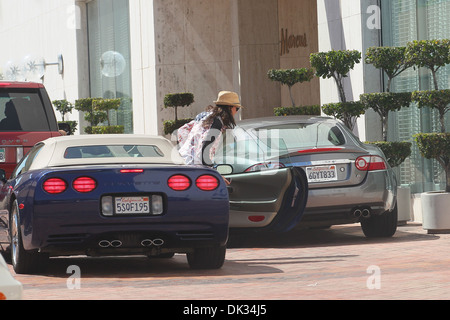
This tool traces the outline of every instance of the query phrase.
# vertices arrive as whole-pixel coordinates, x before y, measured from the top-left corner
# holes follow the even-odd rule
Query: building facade
[[[358,50],[363,54],[370,46],[405,46],[407,42],[416,39],[450,38],[450,0],[181,0],[0,0],[0,38],[3,44],[0,54],[0,65],[3,77],[23,77],[19,70],[26,62],[45,60],[46,66],[36,80],[44,82],[52,100],[66,99],[72,102],[85,97],[123,98],[121,107],[114,115],[114,124],[124,125],[126,133],[163,134],[163,121],[174,118],[173,110],[164,108],[163,101],[166,93],[189,92],[194,93],[195,103],[189,107],[179,109],[179,118],[189,118],[204,110],[216,97],[220,90],[232,90],[238,92],[245,107],[239,115],[242,119],[272,115],[275,107],[292,105],[287,88],[268,79],[267,70],[309,67],[309,55],[314,52],[345,49]],[[398,170],[401,184],[409,185],[414,193],[443,188],[443,173],[435,162],[423,159],[415,146],[412,155]],[[436,129],[436,114],[412,106],[392,116],[389,124],[390,140],[411,140],[414,133]],[[380,72],[362,61],[350,73],[345,84],[347,100],[358,100],[361,93],[384,91],[384,80]],[[336,85],[332,79],[315,79],[308,83],[298,84],[292,88],[296,105],[313,105],[339,101]],[[411,68],[394,81],[394,91],[411,91],[430,88],[430,74],[425,70],[415,70]],[[369,111],[359,118],[356,133],[362,141],[381,140],[381,122],[374,112]],[[450,65],[440,70],[439,78],[441,89],[450,88]],[[79,121],[81,129],[85,124],[82,116],[74,111],[68,118]],[[55,65],[62,60],[65,66],[62,72]]]

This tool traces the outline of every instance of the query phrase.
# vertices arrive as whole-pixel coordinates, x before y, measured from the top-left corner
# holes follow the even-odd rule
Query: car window
[[[51,131],[49,124],[48,117],[38,89],[33,89],[29,88],[25,89],[13,89],[9,88],[0,90],[0,131],[7,132],[25,131],[28,132],[40,132]]]
[[[12,175],[13,179],[22,174],[28,171],[37,155],[38,155],[44,145],[45,144],[38,144],[30,150],[28,154],[21,160],[15,169]]]
[[[129,157],[133,158],[150,157],[152,158],[157,157],[164,157],[163,152],[157,146],[153,145],[96,145],[92,146],[82,146],[70,147],[65,150],[64,157],[66,159],[77,159],[100,158],[125,158]]]
[[[261,132],[261,135],[255,136],[242,128],[237,127],[232,130],[227,130],[217,148],[213,160],[216,165],[225,164],[232,165],[234,173],[240,173],[244,172],[250,167],[256,164],[261,163],[267,164],[267,169],[270,169],[270,163],[277,162],[281,155],[285,155],[288,151],[284,142],[276,135],[272,136],[270,132]]]
[[[285,124],[261,128],[255,129],[256,132],[267,131],[269,135],[276,135],[286,144],[285,147],[292,149],[314,147],[339,146],[345,144],[345,138],[340,128],[332,124],[326,123],[315,123],[311,124],[307,123],[296,123],[294,124]]]

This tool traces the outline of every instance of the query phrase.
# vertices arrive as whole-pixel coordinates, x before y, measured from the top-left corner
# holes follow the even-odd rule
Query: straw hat
[[[239,108],[243,107],[240,103],[239,97],[237,93],[229,91],[221,91],[218,96],[218,100],[213,102],[217,105],[223,105],[239,107]]]

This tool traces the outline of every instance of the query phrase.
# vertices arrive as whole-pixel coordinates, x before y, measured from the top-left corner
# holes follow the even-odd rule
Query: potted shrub
[[[68,135],[72,135],[75,133],[78,124],[77,121],[66,121],[65,119],[65,115],[72,112],[74,105],[68,101],[64,99],[62,100],[56,100],[52,101],[52,103],[56,110],[61,114],[62,120],[57,123],[62,124],[66,124],[69,130]]]
[[[124,132],[124,126],[116,126],[110,125],[109,112],[111,110],[116,110],[120,107],[121,99],[114,99],[92,98],[83,98],[75,101],[75,109],[85,113],[85,120],[89,122],[90,126],[86,127],[84,131],[88,134],[99,134],[118,133],[120,134]],[[101,126],[100,124],[106,121],[108,122],[108,126]]]
[[[361,59],[361,53],[356,50],[334,50],[327,52],[322,52],[311,54],[310,59],[312,67],[316,70],[316,76],[326,79],[333,78],[337,86],[340,100],[340,103],[334,103],[323,105],[323,112],[340,120],[351,130],[353,130],[357,118],[364,113],[364,106],[358,101],[348,102],[345,93],[343,82],[344,78],[348,77],[348,73],[353,69],[355,64],[359,63]]]
[[[172,133],[179,128],[185,124],[193,120],[194,119],[178,119],[177,111],[178,107],[186,107],[191,105],[194,101],[194,95],[191,93],[177,93],[173,94],[167,94],[164,99],[164,108],[173,107],[175,110],[175,120],[167,120],[163,122],[164,128],[164,133],[167,135]]]
[[[450,110],[450,90],[439,90],[438,84],[437,73],[438,69],[443,66],[450,63],[450,40],[431,40],[415,41],[408,43],[406,54],[407,58],[415,65],[419,67],[427,67],[431,72],[435,90],[427,91],[417,91],[412,93],[412,100],[417,102],[419,108],[423,108],[427,107],[438,110],[439,114],[440,129],[440,133],[421,133],[414,136],[421,154],[426,158],[430,159],[434,159],[444,168],[446,185],[445,190],[432,192],[425,192],[421,194],[423,222],[423,228],[430,233],[446,232],[450,232],[450,216],[449,212],[450,204],[450,184],[449,180],[450,162],[450,133],[446,133],[444,117],[446,113]]]

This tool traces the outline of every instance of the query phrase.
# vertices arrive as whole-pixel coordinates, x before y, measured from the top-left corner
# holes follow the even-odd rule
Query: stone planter
[[[404,225],[409,221],[411,220],[411,194],[410,187],[406,186],[401,186],[397,188],[397,195],[398,217],[398,225]]]
[[[423,221],[422,223],[423,229],[427,230],[429,234],[442,233],[450,233],[450,193],[442,191],[437,191],[435,192],[427,192],[421,194],[422,211]]]

